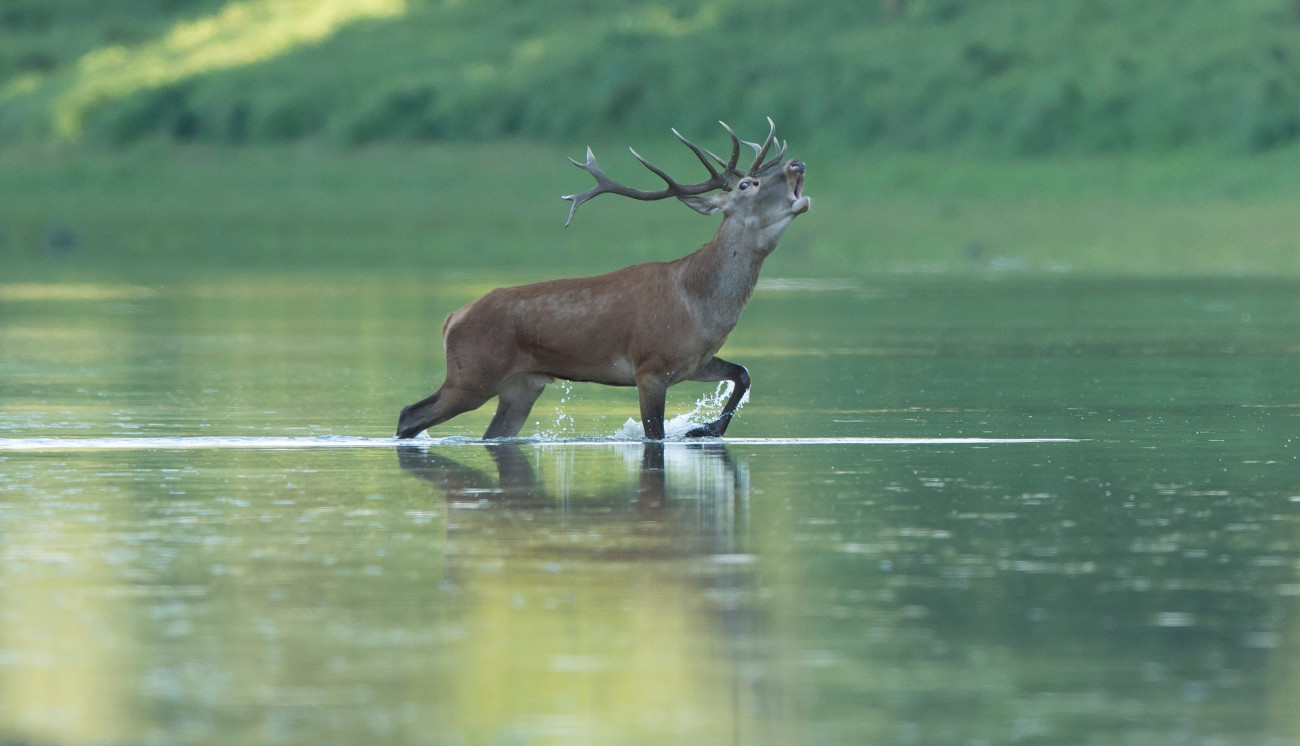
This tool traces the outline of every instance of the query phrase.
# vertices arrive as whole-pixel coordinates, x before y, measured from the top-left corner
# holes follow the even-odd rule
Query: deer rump
[[[668,187],[657,192],[635,190],[612,181],[599,170],[589,149],[586,164],[574,163],[595,176],[598,185],[584,194],[564,197],[573,202],[570,219],[580,204],[601,193],[614,193],[644,201],[675,197],[702,214],[723,213],[724,219],[713,239],[697,251],[674,261],[639,264],[600,276],[558,280],[495,290],[449,315],[442,329],[448,376],[435,394],[401,410],[396,437],[410,437],[497,397],[499,406],[483,438],[513,437],[518,434],[545,385],[557,379],[637,387],[645,437],[662,440],[666,388],[683,381],[733,381],[732,392],[718,419],[687,433],[687,437],[723,436],[750,383],[746,369],[716,357],[753,291],[762,264],[794,217],[809,210],[809,199],[802,194],[804,163],[794,160],[782,162],[783,144],[772,161],[763,163],[776,135],[772,125],[765,145],[753,145],[758,157],[747,171],[736,169],[740,142],[732,132],[732,156],[727,162],[681,138],[710,170],[711,178],[695,185],[680,185],[639,157],[642,163],[664,179]],[[707,158],[724,167],[720,173]]]

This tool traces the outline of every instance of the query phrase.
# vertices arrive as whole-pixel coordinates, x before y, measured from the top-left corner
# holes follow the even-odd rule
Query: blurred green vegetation
[[[349,145],[385,140],[493,139],[508,136],[555,138],[678,129],[699,130],[719,119],[756,122],[771,114],[787,131],[856,146],[881,143],[908,149],[961,146],[1008,153],[1093,152],[1209,145],[1240,153],[1283,147],[1300,137],[1300,2],[1293,0],[1080,0],[856,0],[807,4],[782,0],[481,0],[472,3],[449,0],[114,0],[7,0],[0,16],[0,133],[8,140],[82,135],[59,127],[58,117],[74,117],[91,141],[120,145],[154,137],[215,143],[279,142],[311,137]],[[113,90],[86,97],[98,76],[118,79]],[[105,48],[117,55],[106,65]]]
[[[125,151],[0,151],[0,255],[11,274],[160,275],[191,268],[234,271],[248,268],[400,271],[435,276],[453,270],[510,268],[511,280],[530,270],[541,277],[597,273],[640,261],[674,259],[709,239],[718,220],[697,215],[672,200],[653,204],[603,197],[582,208],[570,228],[562,228],[568,209],[558,196],[585,188],[590,179],[563,159],[581,153],[580,147],[514,142],[409,146],[387,145],[342,153],[306,145],[238,148],[152,144]],[[1027,273],[1164,276],[1221,275],[1300,275],[1299,150],[1261,158],[1206,158],[1197,153],[997,160],[953,154],[837,153],[833,147],[813,146],[794,150],[809,163],[808,189],[814,208],[793,225],[768,263],[768,276],[898,273],[937,273],[999,276]],[[635,143],[644,155],[680,174],[703,170],[670,133]],[[650,186],[654,178],[611,141],[594,147],[610,175]]]
[[[809,166],[815,211],[792,231],[783,249],[805,271],[1068,269],[1087,272],[1297,274],[1300,111],[1300,0],[868,0],[811,4],[780,0],[480,0],[6,0],[0,12],[0,259],[14,271],[190,266],[481,266],[492,262],[588,269],[680,254],[710,233],[698,220],[673,221],[671,208],[605,204],[585,211],[571,232],[537,230],[564,216],[557,195],[585,188],[585,177],[562,161],[588,143],[628,180],[648,178],[620,152],[628,144],[674,168],[698,169],[667,134],[670,127],[719,148],[721,118],[756,138],[769,114]]]

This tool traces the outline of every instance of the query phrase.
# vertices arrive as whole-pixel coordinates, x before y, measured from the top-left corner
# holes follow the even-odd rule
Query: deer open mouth
[[[804,177],[803,173],[794,173],[790,181],[791,191],[790,197],[792,203],[791,207],[794,214],[801,214],[809,209],[810,205],[810,201],[807,197],[803,195]]]

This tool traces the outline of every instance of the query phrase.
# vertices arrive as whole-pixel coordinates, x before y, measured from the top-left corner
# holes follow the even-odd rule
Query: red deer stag
[[[775,141],[775,127],[769,118],[770,131],[763,145],[748,143],[757,155],[747,170],[737,169],[741,140],[723,123],[733,142],[727,162],[674,132],[712,174],[701,183],[682,185],[633,151],[632,155],[667,184],[661,191],[642,191],[613,181],[598,167],[590,148],[585,163],[572,162],[595,177],[596,185],[584,193],[563,197],[572,202],[569,223],[580,205],[599,194],[609,193],[646,201],[675,197],[704,215],[720,212],[725,216],[714,238],[697,251],[674,261],[639,264],[596,277],[565,279],[498,289],[448,315],[443,327],[447,378],[434,395],[402,409],[396,435],[405,439],[498,397],[500,403],[483,438],[513,437],[519,432],[545,385],[558,379],[637,387],[645,438],[663,440],[666,390],[682,381],[732,381],[732,390],[719,419],[686,433],[686,437],[722,437],[751,383],[746,369],[716,356],[752,294],[762,265],[794,218],[810,209],[809,198],[803,194],[805,165],[799,160],[782,161],[786,144],[778,143],[773,159],[765,160]]]

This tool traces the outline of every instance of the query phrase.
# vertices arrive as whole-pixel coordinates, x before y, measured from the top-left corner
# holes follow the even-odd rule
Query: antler
[[[765,163],[763,161],[770,147],[775,141],[775,125],[772,119],[768,117],[770,132],[762,146],[755,143],[744,142],[756,151],[756,157],[746,173],[752,176],[760,173],[780,162],[786,150],[787,143],[783,141],[778,143],[778,147],[773,159]]]
[[[581,204],[600,194],[612,193],[643,201],[651,201],[674,197],[698,195],[717,189],[730,187],[731,182],[747,174],[737,169],[741,141],[726,123],[719,122],[732,138],[732,151],[729,159],[725,162],[717,155],[692,143],[673,128],[674,135],[692,151],[711,174],[710,178],[702,182],[686,185],[680,184],[663,171],[650,163],[630,147],[631,154],[648,169],[664,180],[667,186],[663,189],[654,191],[641,190],[626,186],[611,179],[598,167],[593,151],[588,147],[585,164],[569,159],[576,166],[590,173],[596,180],[596,185],[585,192],[561,197],[573,203],[565,227],[569,225]],[[710,159],[722,167],[722,172],[716,169]],[[774,135],[770,134],[768,140],[769,146]],[[761,155],[756,161],[756,165],[762,159]]]

